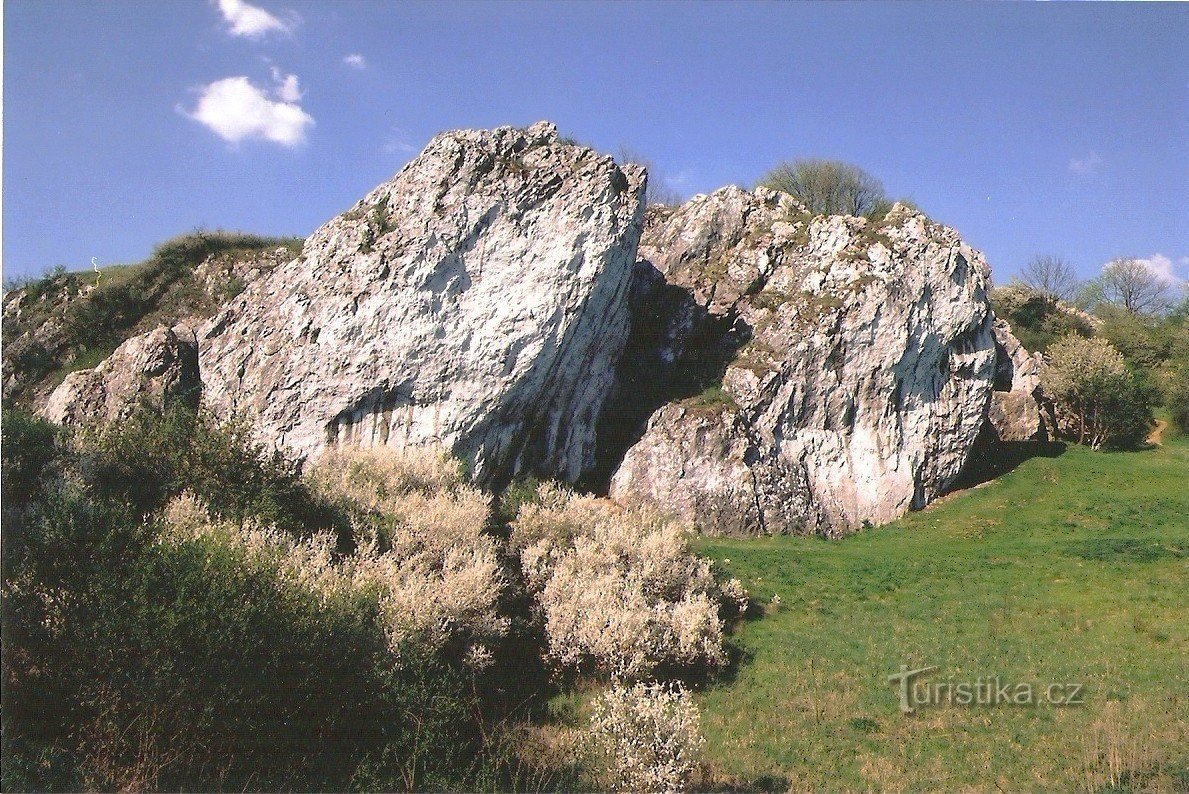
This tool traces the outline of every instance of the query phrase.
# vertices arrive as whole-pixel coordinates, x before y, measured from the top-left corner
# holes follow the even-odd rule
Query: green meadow
[[[1163,446],[1138,452],[1096,452],[1074,445],[1026,460],[1014,470],[893,523],[836,541],[796,537],[742,540],[703,538],[696,547],[743,581],[762,612],[736,627],[731,638],[736,660],[726,675],[699,691],[711,787],[850,789],[1189,789],[1189,440],[1166,434]],[[998,676],[1000,683],[1031,683],[1039,697],[1051,683],[1081,684],[1081,705],[922,705],[911,714],[901,713],[899,691],[887,678],[902,666],[939,668],[917,681],[957,683]]]

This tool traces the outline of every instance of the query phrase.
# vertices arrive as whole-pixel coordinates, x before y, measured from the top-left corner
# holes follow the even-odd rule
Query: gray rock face
[[[854,217],[813,217],[786,194],[726,188],[650,218],[639,252],[674,287],[684,289],[695,309],[654,288],[679,310],[658,319],[664,310],[646,300],[642,309],[654,345],[646,357],[700,375],[701,392],[667,404],[652,415],[641,440],[629,449],[611,482],[611,496],[622,501],[647,500],[695,521],[706,531],[723,533],[842,532],[867,522],[884,523],[937,497],[960,472],[985,417],[994,379],[995,343],[986,295],[990,273],[980,253],[966,246],[954,232],[899,204],[878,224]]]
[[[996,319],[993,325],[997,354],[995,386],[988,412],[988,419],[999,441],[1010,442],[1024,441],[1036,437],[1042,428],[1041,393],[1041,357],[1028,352],[1012,333],[1010,324],[1001,319]]]
[[[593,462],[595,422],[611,385],[628,326],[627,296],[642,219],[643,171],[560,140],[553,125],[541,122],[525,130],[459,131],[440,134],[403,171],[309,237],[300,258],[253,282],[199,333],[205,399],[212,405],[244,411],[255,419],[264,437],[296,453],[311,454],[332,445],[442,445],[470,463],[479,482],[493,482],[525,470],[573,481]]]
[[[53,391],[41,412],[50,421],[65,425],[78,425],[107,422],[127,418],[140,404],[160,409],[176,401],[197,405],[200,387],[197,344],[194,331],[182,324],[172,328],[160,327],[148,333],[128,339],[97,367],[72,373]]]

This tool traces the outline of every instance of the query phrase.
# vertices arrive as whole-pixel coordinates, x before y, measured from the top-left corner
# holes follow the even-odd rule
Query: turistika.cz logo
[[[906,714],[913,714],[917,707],[942,705],[977,706],[995,706],[1002,705],[1035,706],[1042,704],[1057,706],[1080,705],[1083,701],[1083,684],[1070,682],[1058,682],[1046,684],[1016,683],[1001,680],[999,676],[980,676],[972,681],[957,681],[952,677],[938,681],[917,680],[938,669],[935,665],[912,670],[906,665],[900,665],[900,672],[888,676],[888,682],[898,685],[901,711]]]

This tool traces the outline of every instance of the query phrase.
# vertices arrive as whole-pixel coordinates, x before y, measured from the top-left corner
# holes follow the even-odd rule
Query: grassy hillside
[[[299,254],[302,241],[297,238],[277,238],[233,232],[201,232],[178,236],[159,244],[149,258],[139,263],[106,267],[99,273],[54,271],[43,277],[6,285],[4,297],[4,324],[3,395],[11,404],[27,407],[62,381],[69,372],[97,365],[126,339],[162,324],[172,324],[189,317],[206,317],[245,287],[241,273],[266,271]]]
[[[703,539],[699,548],[743,580],[756,600],[780,602],[740,627],[735,638],[741,658],[732,676],[700,694],[713,778],[780,788],[1009,789],[1189,788],[1189,441],[1166,433],[1162,448],[1130,453],[1103,453],[1072,446],[1056,457],[1032,458],[1004,477],[956,495],[888,526],[837,541],[786,537],[757,540]],[[998,675],[1001,683],[1083,683],[1083,706],[930,705],[902,715],[897,689],[886,679],[903,665],[940,668],[922,680],[954,683]]]

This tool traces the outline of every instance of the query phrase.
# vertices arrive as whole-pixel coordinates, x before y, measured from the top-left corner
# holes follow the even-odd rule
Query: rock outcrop
[[[610,485],[614,499],[650,501],[693,520],[706,531],[723,533],[838,532],[894,518],[935,498],[958,475],[985,419],[995,372],[995,342],[986,294],[990,274],[981,254],[964,244],[954,232],[899,204],[880,223],[844,216],[813,217],[786,194],[726,188],[650,218],[639,252],[664,278],[667,287],[639,287],[664,305],[645,297],[638,301],[637,323],[650,341],[632,340],[662,380],[675,378],[689,396],[663,405],[651,417],[641,439],[628,450]],[[647,283],[648,267],[637,270]]]
[[[241,412],[254,421],[262,439],[300,457],[340,445],[439,446],[464,460],[479,484],[496,487],[528,472],[606,489],[619,501],[649,501],[714,533],[840,532],[893,519],[943,493],[965,465],[980,429],[1007,441],[1036,434],[1038,363],[990,312],[987,264],[953,231],[900,204],[879,220],[813,215],[786,193],[725,188],[675,207],[642,208],[645,173],[562,139],[551,124],[443,133],[393,178],[311,235],[295,260],[280,248],[260,265],[212,258],[193,272],[202,293],[231,297],[192,337],[168,327],[128,341],[97,369],[72,375],[54,394],[45,415],[67,424],[119,418],[138,403],[193,399],[200,375],[204,404],[218,412]]]
[[[643,171],[560,139],[553,124],[539,123],[525,130],[459,131],[440,134],[403,171],[309,237],[300,257],[256,281],[202,328],[199,335],[205,401],[214,406],[243,411],[255,419],[263,437],[298,454],[311,454],[331,445],[441,445],[468,462],[479,482],[496,484],[521,471],[574,480],[593,462],[596,423],[628,331],[628,293],[642,219]]]
[[[185,325],[160,327],[148,333],[128,339],[95,368],[73,372],[53,391],[42,410],[42,415],[50,421],[65,425],[81,425],[125,419],[140,406],[162,409],[177,401],[197,405],[200,387],[197,343],[194,331]]]
[[[1030,354],[1012,333],[1010,324],[1001,319],[995,319],[993,327],[997,352],[995,383],[988,412],[988,421],[995,432],[997,440],[1004,442],[1018,442],[1035,438],[1042,429],[1041,358],[1039,354]]]

